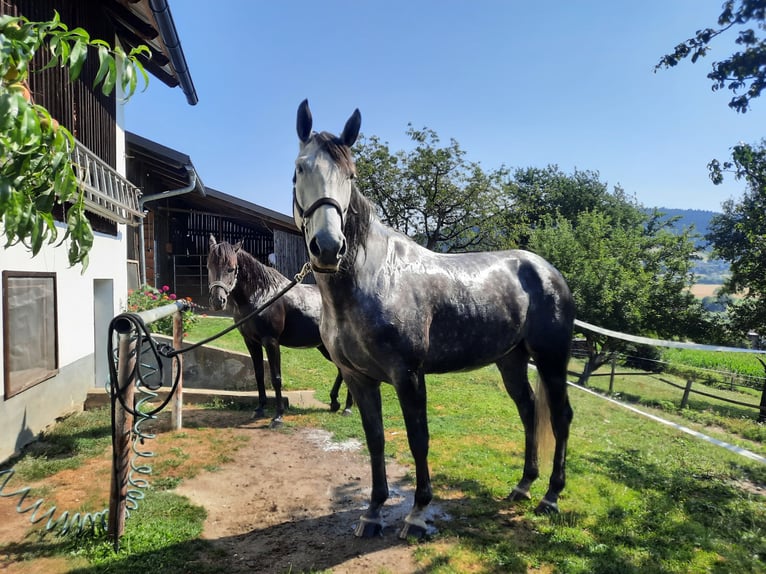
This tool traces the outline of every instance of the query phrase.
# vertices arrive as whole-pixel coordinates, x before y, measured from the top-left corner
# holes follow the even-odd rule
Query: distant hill
[[[657,208],[660,212],[664,213],[666,218],[679,217],[681,218],[673,224],[673,228],[679,231],[687,227],[694,226],[694,231],[702,237],[708,233],[708,229],[711,218],[720,213],[712,211],[691,209],[679,209],[659,207]],[[705,243],[701,237],[699,241]]]
[[[729,266],[727,262],[711,258],[711,247],[703,238],[708,232],[710,219],[719,212],[691,209],[658,208],[658,210],[664,214],[666,218],[679,217],[678,221],[674,222],[673,229],[679,232],[685,228],[694,226],[694,232],[701,236],[696,240],[699,247],[699,254],[701,258],[694,266],[694,271],[699,283],[708,284],[720,284],[729,274]]]

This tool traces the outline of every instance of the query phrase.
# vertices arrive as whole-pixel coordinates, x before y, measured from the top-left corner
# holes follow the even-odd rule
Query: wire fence
[[[682,391],[679,408],[686,408],[689,404],[689,397],[694,394],[726,403],[755,410],[759,422],[766,422],[766,362],[759,358],[757,359],[764,368],[764,376],[759,376],[714,368],[701,367],[684,363],[622,353],[613,353],[608,362],[609,372],[583,372],[580,379],[585,385],[591,377],[609,377],[609,393],[614,394],[615,377],[636,376],[650,377],[655,381]],[[578,321],[578,328],[625,341],[649,346],[653,348],[662,347],[686,348],[691,350],[742,353],[766,354],[764,350],[723,347],[666,341],[641,337],[610,331]],[[584,359],[588,370],[588,352],[576,346],[572,354],[574,358]],[[741,397],[724,396],[715,392],[723,390],[741,394]],[[666,375],[673,375],[686,381],[684,385],[672,380]],[[628,365],[632,367],[631,371],[617,372],[618,365],[622,367]],[[753,389],[761,394],[760,405],[753,395]]]

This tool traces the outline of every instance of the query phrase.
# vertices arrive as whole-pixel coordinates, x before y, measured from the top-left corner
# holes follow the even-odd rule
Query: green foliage
[[[764,64],[766,57],[766,40],[759,37],[757,30],[766,30],[766,11],[763,0],[727,0],[717,21],[718,29],[706,28],[698,30],[695,36],[676,46],[673,52],[662,57],[655,69],[675,67],[681,60],[689,58],[693,64],[701,57],[706,56],[710,50],[710,44],[715,38],[732,30],[739,29],[735,43],[742,48],[726,59],[720,59],[713,63],[712,70],[707,76],[713,83],[713,90],[730,89],[734,94],[728,106],[740,113],[747,112],[753,99],[758,98],[766,85],[766,68]],[[746,27],[750,22],[753,27]]]
[[[572,220],[565,217],[543,217],[529,233],[529,248],[543,256],[562,272],[573,294],[580,319],[615,331],[652,336],[671,337],[684,336],[702,320],[701,308],[687,288],[692,284],[691,263],[694,246],[688,232],[677,235],[667,229],[668,223],[659,221],[660,214],[646,215],[636,208],[631,215],[626,206],[623,210],[623,224],[617,224],[605,211],[582,211]],[[585,331],[592,370],[604,363],[612,353],[625,348],[626,343]]]
[[[127,310],[131,312],[139,312],[164,306],[179,300],[176,294],[170,292],[170,288],[166,285],[159,289],[144,284],[140,289],[133,291],[129,291]],[[172,315],[153,322],[148,325],[151,331],[169,336],[173,336],[173,318]],[[183,336],[186,337],[191,327],[199,320],[198,316],[190,309],[182,311],[183,331]],[[190,302],[192,298],[185,298]]]
[[[401,151],[392,154],[386,144],[382,144],[377,137],[361,138],[355,147],[358,186],[362,193],[377,204],[383,221],[411,237],[428,249],[443,252],[451,252],[494,249],[502,245],[504,240],[498,235],[499,192],[504,170],[484,171],[478,163],[465,160],[465,153],[454,139],[445,147],[440,147],[437,133],[427,128],[418,131],[410,126],[406,133],[414,142],[415,148],[409,152]]]
[[[722,170],[733,172],[736,179],[747,182],[748,188],[740,201],[728,200],[722,204],[722,213],[712,218],[707,239],[714,245],[714,254],[730,263],[730,276],[724,284],[724,294],[744,293],[744,298],[730,307],[732,328],[741,335],[751,330],[766,333],[766,233],[766,139],[758,145],[740,144],[733,149],[732,161],[718,167],[716,162],[710,162],[715,183],[722,181]]]
[[[148,53],[148,48],[143,46],[126,53],[118,47],[112,48],[104,40],[92,39],[83,28],[68,29],[56,13],[50,22],[32,22],[22,17],[0,16],[0,210],[7,247],[21,242],[36,256],[45,243],[52,244],[59,238],[52,211],[58,205],[66,207],[66,232],[63,240],[69,239],[69,265],[81,264],[84,270],[88,264],[88,255],[93,243],[93,233],[86,216],[83,191],[80,187],[71,156],[75,143],[72,133],[55,120],[45,108],[33,102],[26,84],[29,74],[34,72],[30,67],[33,57],[43,49],[49,57],[45,68],[58,66],[67,69],[71,80],[76,80],[91,49],[98,53],[99,68],[95,82],[106,96],[112,92],[119,77],[126,98],[135,93],[139,74],[148,84],[148,77],[137,56]]]
[[[634,200],[630,199],[620,187],[616,187],[610,192],[606,184],[600,181],[598,172],[575,170],[574,174],[565,174],[555,165],[550,165],[545,168],[516,169],[503,189],[508,207],[503,212],[503,228],[510,244],[523,248],[528,248],[530,234],[534,228],[538,227],[544,218],[559,217],[574,223],[580,214],[587,211],[597,211],[608,215],[614,226],[629,226],[638,223],[642,218],[642,214]]]

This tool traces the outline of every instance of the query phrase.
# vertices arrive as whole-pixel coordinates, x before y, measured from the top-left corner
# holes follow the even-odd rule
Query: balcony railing
[[[76,147],[72,154],[75,171],[84,189],[86,206],[88,210],[116,222],[136,226],[140,224],[144,216],[139,206],[139,200],[142,195],[140,189],[131,183],[77,140]]]

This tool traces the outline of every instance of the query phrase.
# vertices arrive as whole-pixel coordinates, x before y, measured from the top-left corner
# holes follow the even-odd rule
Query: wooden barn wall
[[[302,237],[279,231],[270,232],[266,227],[248,225],[219,214],[170,207],[166,206],[154,206],[152,212],[153,234],[146,233],[146,250],[156,250],[150,267],[150,254],[147,252],[147,273],[149,284],[159,287],[167,285],[179,296],[189,296],[196,301],[207,298],[208,289],[206,265],[209,248],[209,237],[212,233],[217,240],[232,243],[242,241],[244,249],[264,264],[268,264],[269,254],[274,253],[279,271],[290,277],[299,271],[306,259]]]
[[[91,87],[98,68],[98,56],[91,48],[79,78],[76,82],[70,82],[67,71],[57,66],[46,70],[41,69],[47,61],[47,51],[41,50],[33,60],[33,69],[40,70],[29,75],[29,86],[35,103],[42,105],[84,145],[112,167],[116,167],[116,99],[114,95],[107,97]],[[32,21],[46,21],[52,19],[55,9],[59,14],[62,22],[70,26],[74,22],[89,32],[92,38],[102,39],[113,45],[115,41],[115,30],[99,4],[88,0],[0,0],[0,14],[22,15]]]
[[[308,254],[303,236],[289,233],[279,230],[274,230],[274,250],[276,262],[275,267],[284,275],[288,277],[292,277],[299,272],[308,260]],[[307,283],[314,283],[313,276],[310,275],[303,281]]]

